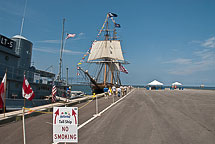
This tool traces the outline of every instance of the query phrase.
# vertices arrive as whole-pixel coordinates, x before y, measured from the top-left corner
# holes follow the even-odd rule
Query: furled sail
[[[103,59],[107,58],[115,60],[120,60],[124,61],[124,57],[123,56],[121,47],[120,42],[119,40],[106,40],[104,41],[97,41],[93,42],[92,48],[88,58],[88,61],[100,59]]]

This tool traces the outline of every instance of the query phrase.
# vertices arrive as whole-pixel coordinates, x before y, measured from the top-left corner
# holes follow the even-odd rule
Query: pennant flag
[[[6,72],[4,76],[4,77],[0,85],[0,108],[2,108],[3,110],[4,104],[4,98],[6,86]]]
[[[25,77],[25,74],[24,76],[23,85],[22,89],[22,93],[23,97],[31,101],[33,99],[35,95],[32,89],[33,88],[31,88],[29,83]]]
[[[120,24],[115,23],[115,27],[120,28],[121,27]]]
[[[128,71],[124,68],[126,67],[123,67],[120,63],[119,66],[120,71],[125,73],[128,74]]]
[[[110,12],[108,13],[109,17],[117,17],[118,15]]]
[[[72,36],[72,38],[76,36],[76,34],[68,34],[67,32],[67,36],[66,39],[71,38]]]
[[[55,85],[54,85],[52,89],[52,102],[56,102],[56,95],[57,89]]]

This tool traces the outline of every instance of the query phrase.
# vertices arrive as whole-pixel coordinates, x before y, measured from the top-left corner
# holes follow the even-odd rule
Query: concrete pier
[[[127,95],[120,101],[112,106],[98,117],[81,128],[79,130],[79,144],[86,144],[130,144],[130,143],[137,144],[189,144],[193,143],[198,144],[215,144],[215,90],[186,90],[181,91],[177,90],[169,91],[171,90],[155,90],[135,89],[134,91]],[[27,143],[35,144],[39,143],[44,144],[52,143],[52,114],[43,114],[41,115],[26,119],[26,133]],[[15,143],[19,144],[23,143],[22,136],[22,125],[21,121],[11,123],[0,125],[0,142],[10,144]],[[92,101],[91,103],[79,110],[79,124],[82,124],[92,117],[95,113],[95,101]],[[99,108],[99,112],[103,111],[104,109],[112,104],[112,98],[106,99],[103,97],[98,100]],[[87,103],[77,103],[72,106],[81,107]],[[121,98],[116,97],[116,101]]]

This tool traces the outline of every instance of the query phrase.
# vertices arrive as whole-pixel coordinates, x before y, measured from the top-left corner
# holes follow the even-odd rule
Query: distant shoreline
[[[205,90],[215,90],[215,87],[207,87],[193,86],[182,86],[183,88],[188,89],[192,89]],[[148,86],[146,86],[132,85],[134,86],[133,87],[137,88],[137,87],[141,88],[145,88]],[[172,86],[164,86],[164,88],[169,88]]]

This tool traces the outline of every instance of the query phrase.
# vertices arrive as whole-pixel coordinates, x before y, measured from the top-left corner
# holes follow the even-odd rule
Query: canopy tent
[[[156,80],[153,81],[149,83],[148,82],[148,86],[163,86],[163,83],[160,82]]]
[[[173,84],[172,82],[172,86],[182,86],[182,84],[178,82],[174,82]]]

